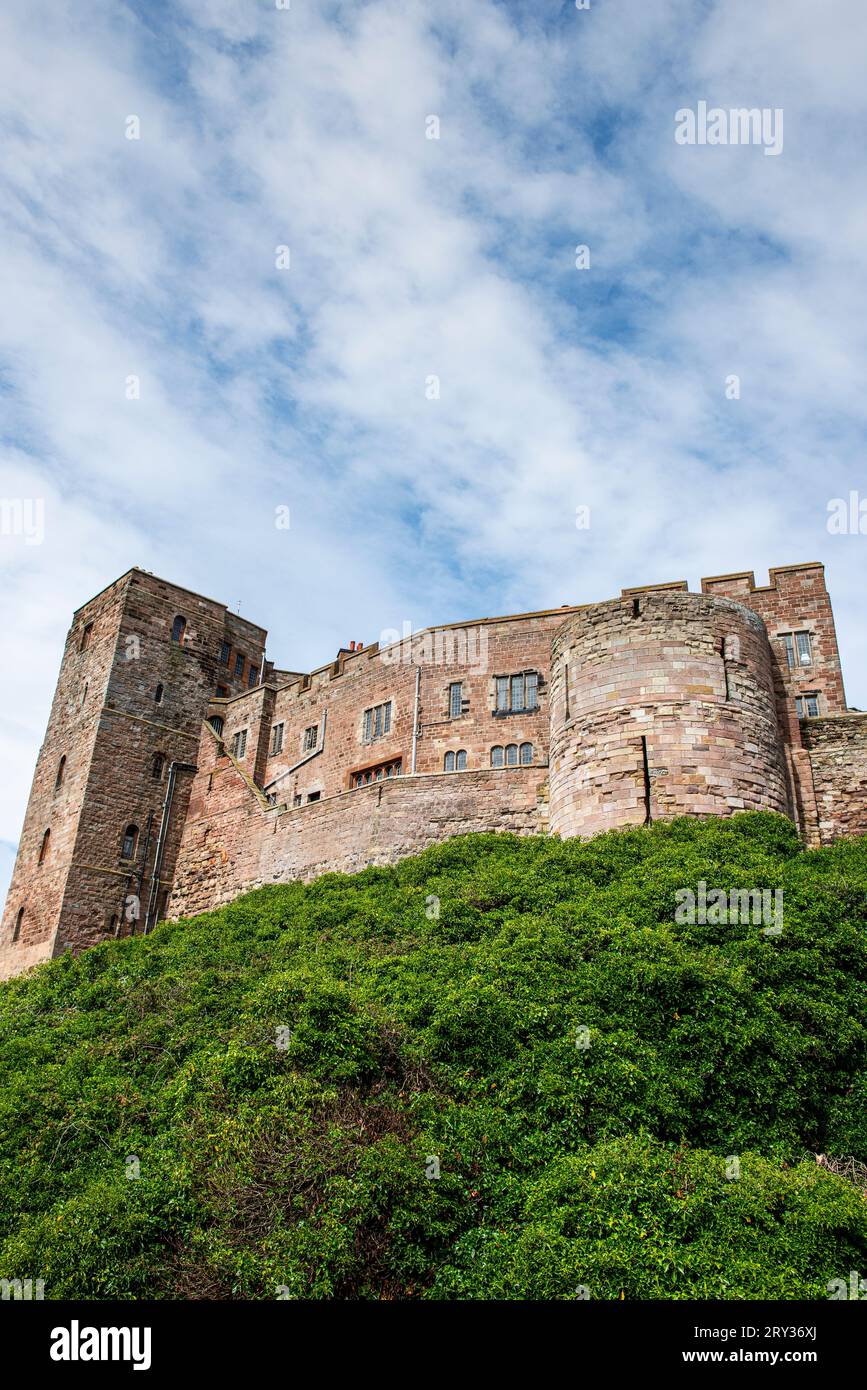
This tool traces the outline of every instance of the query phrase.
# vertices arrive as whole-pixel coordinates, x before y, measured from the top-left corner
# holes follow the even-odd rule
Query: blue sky
[[[592,0],[588,11],[565,1],[290,0],[147,0],[7,0],[0,21],[2,316],[0,323],[0,497],[45,500],[44,541],[0,535],[3,581],[0,866],[13,854],[71,611],[134,563],[222,600],[270,629],[269,655],[292,670],[323,663],[348,639],[375,640],[384,629],[611,597],[626,585],[710,574],[822,559],[834,598],[850,703],[867,708],[867,663],[862,646],[865,536],[828,534],[828,500],[867,489],[864,465],[867,347],[864,286],[867,9],[860,0]],[[675,111],[699,103],[784,110],[784,150],[774,158],[755,146],[681,146],[674,141]],[[575,268],[576,245],[590,246],[590,269]],[[575,528],[577,506],[591,506],[590,529]],[[274,526],[278,506],[290,507],[290,529]],[[740,399],[725,397],[729,375],[740,377]],[[140,399],[126,399],[127,377],[139,377]],[[276,268],[277,247],[290,247],[289,269]]]

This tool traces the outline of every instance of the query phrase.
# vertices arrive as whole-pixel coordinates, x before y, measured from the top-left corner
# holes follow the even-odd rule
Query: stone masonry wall
[[[194,793],[167,915],[171,919],[208,910],[229,901],[245,890],[273,881],[309,880],[325,872],[355,872],[372,864],[387,865],[450,837],[476,831],[502,830],[520,834],[538,833],[543,828],[545,768],[530,767],[407,776],[371,784],[292,809],[264,809],[236,767],[216,757],[212,766],[213,784],[205,802]]]
[[[531,744],[533,763],[546,763],[549,731],[548,688],[551,636],[572,608],[431,631],[382,651],[376,644],[317,670],[305,678],[275,689],[267,709],[256,690],[209,709],[224,719],[223,738],[228,747],[237,731],[247,730],[244,766],[278,802],[290,805],[299,796],[303,805],[311,795],[324,798],[350,788],[357,771],[400,763],[401,775],[411,772],[414,728],[417,724],[416,772],[443,772],[447,753],[465,752],[468,771],[491,767],[492,748]],[[538,702],[533,709],[498,711],[496,705],[497,678],[532,671],[538,676]],[[381,738],[363,741],[364,710],[391,702],[391,728]],[[461,713],[450,714],[449,687],[456,681],[462,685]],[[315,757],[305,755],[305,732],[317,729]],[[271,730],[282,723],[282,742],[277,752],[271,752]]]
[[[76,950],[142,924],[129,919],[136,910],[144,914],[150,893],[158,831],[171,761],[194,764],[203,714],[218,682],[234,695],[258,676],[264,652],[264,630],[226,611],[225,606],[133,569],[75,613],[67,641],[56,694],[37,770],[0,935],[0,978],[68,948]],[[178,782],[161,871],[157,907],[165,909],[190,793],[190,775],[181,775]],[[123,831],[132,823],[139,833],[133,860],[122,858]],[[186,620],[182,642],[172,641],[173,622],[178,615]],[[41,866],[37,859],[45,828],[50,830],[49,848]],[[243,667],[236,675],[234,649],[243,652]],[[65,758],[63,780],[54,791],[60,759]],[[20,931],[14,940],[18,912],[24,907]],[[224,664],[224,642],[230,645],[230,663]]]
[[[550,828],[564,835],[591,835],[612,827],[687,814],[725,814],[747,809],[788,810],[788,796],[778,730],[769,648],[763,621],[739,603],[671,590],[636,593],[585,609],[565,622],[553,641]]]
[[[685,580],[622,591],[621,599],[429,629],[387,646],[342,650],[334,661],[303,675],[264,660],[265,631],[209,599],[134,568],[74,613],[0,930],[0,979],[66,948],[79,950],[113,933],[142,928],[152,888],[158,916],[204,910],[255,884],[391,861],[464,830],[512,829],[522,833],[547,829],[550,761],[550,828],[576,835],[678,814],[723,814],[759,806],[790,813],[811,844],[865,829],[864,723],[846,709],[833,616],[821,564],[775,568],[763,587],[747,572],[703,579],[701,594],[689,594]],[[158,882],[154,862],[171,764],[195,764],[196,771],[179,772]],[[811,645],[809,664],[788,665],[784,634],[807,631]],[[537,699],[498,707],[498,679],[526,690],[534,677]],[[365,711],[389,703],[391,726],[378,737],[365,738]],[[794,701],[807,695],[819,701],[820,718],[799,720]],[[139,828],[135,854],[121,857],[125,826]],[[125,906],[139,898],[141,918],[125,921]],[[238,760],[229,751],[241,731],[247,743]],[[176,616],[184,618],[182,641],[171,640]],[[460,708],[451,707],[451,685],[460,684]]]
[[[227,701],[213,700],[208,711],[224,720],[219,740],[205,727],[169,914],[212,906],[253,883],[393,860],[463,829],[519,828],[545,829],[545,804],[538,805],[547,776],[551,639],[569,608],[429,631],[380,651],[377,645],[350,654],[280,689],[267,685]],[[532,709],[497,709],[497,679],[528,672],[537,677],[537,700]],[[379,738],[364,741],[364,711],[384,703],[391,703],[391,728]],[[491,767],[493,748],[529,750],[529,766]],[[377,767],[401,771],[365,787],[355,787],[355,773]],[[466,753],[466,770],[445,773],[446,753]],[[450,713],[449,689],[453,682],[461,683],[461,712]],[[230,754],[237,733],[245,733],[245,751],[238,761]],[[263,820],[262,800],[273,798],[278,809]],[[316,749],[305,751],[305,731],[316,729]],[[311,815],[274,820],[278,812],[303,810]],[[281,726],[279,751],[271,752],[276,726]],[[415,731],[416,777],[411,776]]]
[[[114,659],[118,627],[127,580],[126,575],[97,596],[74,616],[66,640],[46,733],[38,757],[15,864],[0,928],[0,979],[9,976],[52,953],[80,821],[101,712]],[[48,847],[40,864],[40,851],[46,830],[49,834]],[[61,783],[57,785],[61,759],[65,758]]]
[[[793,813],[808,842],[819,843],[819,831],[811,762],[802,744],[796,699],[815,693],[821,717],[846,713],[846,703],[833,613],[824,578],[824,567],[817,562],[771,569],[768,586],[757,586],[751,571],[702,579],[702,592],[712,595],[726,595],[752,608],[764,619],[769,636],[778,715]],[[813,655],[809,665],[789,666],[783,634],[808,631]]]
[[[802,740],[811,763],[813,784],[817,806],[818,828],[821,843],[826,844],[838,837],[867,834],[867,713],[849,713],[842,717],[805,719],[802,724]]]

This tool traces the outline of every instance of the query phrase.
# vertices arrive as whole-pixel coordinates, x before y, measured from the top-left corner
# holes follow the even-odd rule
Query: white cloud
[[[865,103],[857,52],[866,17],[856,1],[737,3],[513,8],[483,0],[346,5],[296,0],[289,11],[221,2],[119,7],[95,0],[40,7],[18,0],[0,20],[0,98],[6,131],[0,382],[6,413],[2,494],[46,497],[46,544],[0,543],[3,580],[13,599],[3,630],[5,720],[0,745],[9,772],[0,806],[0,837],[17,835],[70,610],[134,563],[221,598],[272,629],[271,656],[288,667],[318,664],[351,635],[374,639],[383,627],[610,596],[627,583],[676,578],[818,558],[827,562],[852,702],[867,705],[865,657],[857,647],[864,538],[827,536],[826,499],[864,485],[863,153],[854,124]],[[697,101],[785,107],[785,153],[675,146],[674,110]],[[292,507],[292,531],[274,531],[274,506]],[[574,529],[575,506],[592,504],[591,531]],[[591,271],[573,268],[576,243],[591,245]],[[741,400],[725,401],[724,378],[741,375]],[[124,399],[128,374],[141,377],[141,400]],[[291,270],[274,268],[279,244],[291,246]],[[141,117],[141,140],[125,139],[124,121]],[[440,140],[424,138],[428,115],[440,117]],[[440,377],[440,400],[424,397],[429,375]]]

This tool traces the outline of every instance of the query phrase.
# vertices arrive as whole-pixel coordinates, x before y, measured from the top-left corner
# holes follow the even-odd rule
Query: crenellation
[[[0,934],[0,975],[11,975],[53,955],[218,905],[259,884],[390,863],[451,835],[483,830],[580,835],[682,815],[722,815],[765,807],[792,816],[810,844],[867,831],[867,718],[846,709],[833,614],[820,563],[772,568],[767,585],[756,586],[753,571],[707,577],[696,594],[681,580],[624,588],[616,599],[433,627],[390,642],[351,645],[308,674],[276,666],[265,657],[265,630],[214,601],[134,568],[74,612],[46,734],[39,756]]]

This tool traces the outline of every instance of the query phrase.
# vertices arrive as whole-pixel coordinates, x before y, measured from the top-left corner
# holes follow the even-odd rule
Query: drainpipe
[[[197,772],[196,765],[173,761],[170,765],[155,855],[148,906],[144,926],[144,934],[148,933],[153,925],[158,905],[158,890],[165,844],[167,836],[177,774],[183,772]]]
[[[152,809],[148,814],[144,850],[138,876],[137,894],[140,904],[143,884],[149,853],[154,816]]]
[[[416,672],[413,732],[412,741],[411,764],[411,775],[416,773],[418,728],[419,704],[420,682],[421,668],[417,665]]]
[[[137,892],[139,915],[141,910],[142,889],[148,861],[154,817],[154,813],[152,809],[148,814],[144,849],[138,875]],[[127,904],[125,895],[124,902],[124,908],[119,921],[117,934],[120,935],[120,929],[125,917]],[[137,929],[134,925],[130,934],[134,934]],[[127,896],[129,891],[129,879],[127,885]]]

